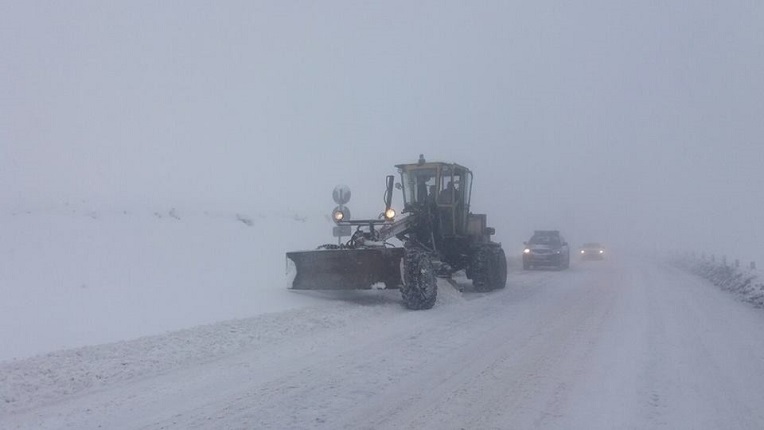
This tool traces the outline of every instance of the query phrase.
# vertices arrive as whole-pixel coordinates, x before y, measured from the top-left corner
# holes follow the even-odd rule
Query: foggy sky
[[[351,186],[353,215],[378,214],[386,175],[395,173],[393,164],[414,162],[421,152],[431,161],[459,162],[475,171],[472,211],[488,213],[499,239],[514,247],[537,228],[560,228],[576,243],[593,240],[624,242],[638,238],[648,246],[665,241],[685,248],[758,249],[764,237],[758,217],[764,206],[764,141],[764,3],[751,1],[583,2],[303,2],[97,1],[43,2],[0,1],[0,208],[6,210],[78,200],[97,205],[284,208],[296,211],[331,211],[331,188],[340,183]]]

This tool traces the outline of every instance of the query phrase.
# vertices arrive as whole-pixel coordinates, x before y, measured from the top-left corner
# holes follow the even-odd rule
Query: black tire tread
[[[506,287],[507,269],[507,263],[505,254],[502,247],[493,245],[495,246],[482,246],[475,251],[473,258],[472,270],[473,274],[473,285],[476,291],[485,292]]]
[[[404,284],[401,288],[402,299],[407,308],[414,310],[423,310],[432,308],[436,302],[437,294],[437,284],[432,263],[428,254],[423,250],[416,248],[407,248],[404,258]]]

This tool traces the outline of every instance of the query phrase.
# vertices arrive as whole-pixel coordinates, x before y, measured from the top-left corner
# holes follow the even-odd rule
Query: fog
[[[373,216],[380,212],[385,174],[395,174],[394,164],[414,162],[421,152],[430,161],[456,162],[474,170],[472,211],[485,212],[508,252],[516,251],[535,229],[560,229],[574,246],[595,239],[615,246],[706,251],[743,259],[763,257],[761,224],[764,151],[764,3],[748,1],[698,2],[670,2],[428,2],[315,2],[83,1],[61,2],[3,1],[0,10],[0,211],[9,212],[76,203],[98,207],[258,208],[314,214],[332,211],[331,189],[339,183],[351,187],[353,216]]]

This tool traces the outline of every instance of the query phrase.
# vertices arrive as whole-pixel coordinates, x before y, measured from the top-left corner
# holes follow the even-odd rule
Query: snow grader
[[[331,215],[338,228],[355,229],[346,243],[323,245],[314,250],[286,252],[287,263],[293,276],[291,288],[299,290],[400,288],[403,301],[409,309],[417,310],[433,308],[437,295],[436,277],[446,278],[455,285],[450,276],[462,269],[472,282],[475,290],[483,292],[505,287],[507,275],[507,262],[501,244],[490,240],[496,230],[486,226],[486,214],[474,214],[469,211],[473,174],[468,168],[454,163],[427,162],[421,154],[417,163],[396,165],[401,179],[400,183],[394,185],[394,175],[386,176],[385,211],[376,219],[351,219],[341,200]],[[397,221],[392,203],[393,187],[402,190],[404,207]],[[388,241],[398,239],[403,246],[395,246]]]

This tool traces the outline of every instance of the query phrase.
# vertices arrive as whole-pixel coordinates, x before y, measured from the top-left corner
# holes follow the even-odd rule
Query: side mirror
[[[402,184],[400,183],[395,183],[395,187],[396,189],[401,190],[402,188]]]
[[[529,242],[525,241],[522,243],[526,246],[529,244],[527,243]]]
[[[491,227],[486,227],[485,230],[485,234],[489,235],[495,235],[495,228]]]

